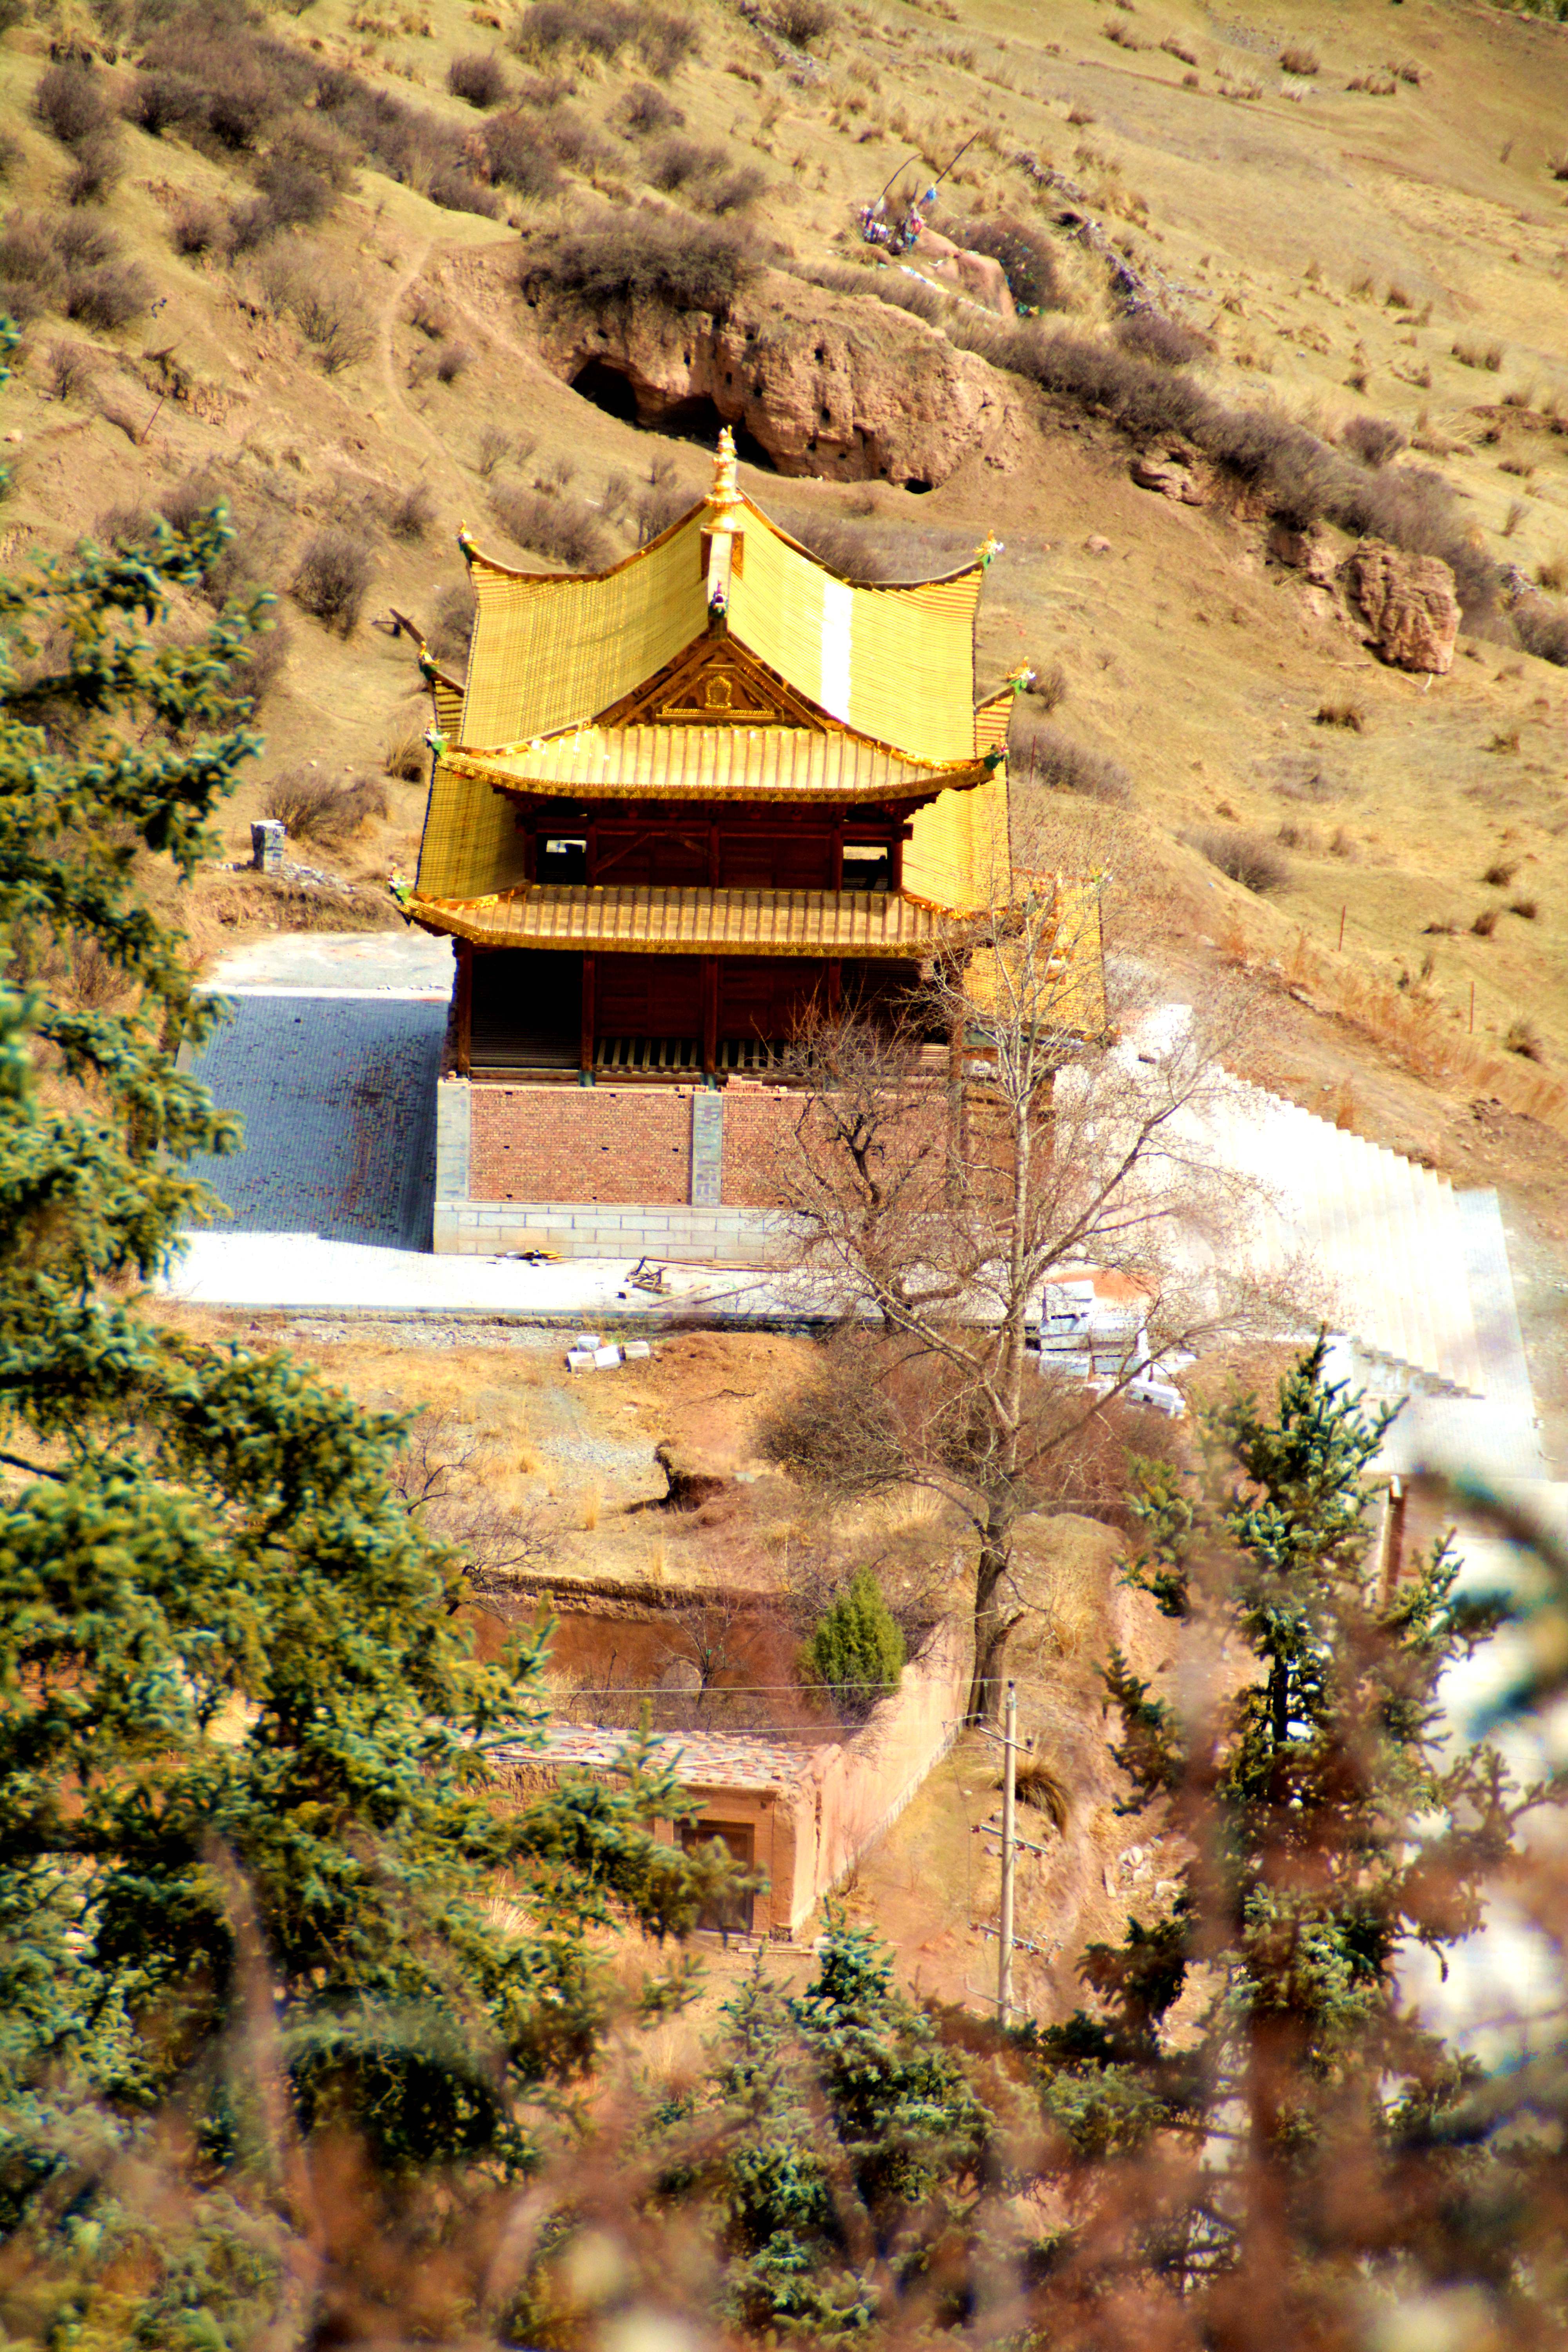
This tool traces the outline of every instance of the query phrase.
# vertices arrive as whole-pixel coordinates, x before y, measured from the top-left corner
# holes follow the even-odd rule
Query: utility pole
[[[1016,1684],[1009,1680],[1005,1692],[1004,1792],[1001,1869],[1001,1902],[999,1929],[998,2011],[1002,2028],[1010,2027],[1013,2004],[1012,1968],[1014,1939],[1014,1905],[1017,1707]]]

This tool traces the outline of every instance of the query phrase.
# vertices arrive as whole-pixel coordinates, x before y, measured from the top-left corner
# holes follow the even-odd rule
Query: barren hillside
[[[387,868],[410,866],[420,820],[426,709],[399,611],[460,662],[465,605],[458,525],[510,560],[591,567],[626,553],[700,486],[721,415],[738,423],[750,489],[849,572],[937,570],[991,533],[1005,543],[983,609],[982,671],[1036,670],[1016,729],[1019,824],[1051,860],[1110,859],[1118,878],[1121,947],[1187,972],[1215,955],[1279,982],[1266,1076],[1471,1176],[1536,1172],[1535,1119],[1562,1134],[1568,1039],[1568,803],[1560,744],[1568,696],[1568,415],[1567,28],[1462,0],[1300,0],[1285,35],[1264,11],[1163,0],[843,5],[789,0],[635,11],[614,0],[378,9],[366,0],[315,0],[289,14],[142,0],[16,0],[0,45],[7,208],[0,287],[27,331],[5,421],[15,477],[0,543],[11,564],[86,530],[132,541],[153,509],[223,493],[240,534],[209,601],[250,580],[278,591],[279,628],[257,680],[267,749],[228,824],[232,856],[276,777],[315,762],[316,781],[367,782],[307,858],[363,886],[354,898],[209,877],[195,913],[199,944],[255,921],[381,920]],[[853,208],[931,174],[973,137],[942,187],[943,219],[980,243],[1015,226],[1015,280],[1044,308],[1015,329],[869,259]],[[1343,581],[1343,559],[1365,532],[1451,561],[1465,614],[1451,671],[1414,675],[1380,658]],[[1473,1101],[1491,1106],[1493,1164],[1474,1162]]]

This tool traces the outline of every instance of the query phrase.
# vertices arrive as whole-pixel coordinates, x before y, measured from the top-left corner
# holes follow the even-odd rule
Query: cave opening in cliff
[[[618,421],[638,425],[663,436],[694,442],[711,451],[717,447],[719,435],[726,421],[713,399],[697,394],[667,406],[657,417],[641,417],[630,376],[601,357],[588,361],[572,379],[572,389]],[[731,425],[737,457],[743,463],[766,471],[777,470],[768,451],[744,424],[737,421]]]
[[[603,360],[595,358],[588,362],[572,379],[572,389],[605,413],[623,422],[636,425],[639,422],[636,394],[629,377]]]

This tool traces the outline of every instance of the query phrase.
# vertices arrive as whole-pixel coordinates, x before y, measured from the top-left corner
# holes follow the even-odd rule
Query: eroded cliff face
[[[541,289],[531,302],[542,357],[553,373],[611,412],[651,428],[690,431],[707,420],[732,425],[745,455],[788,476],[842,480],[885,480],[914,489],[935,488],[972,455],[1000,457],[1010,412],[1005,380],[981,358],[955,350],[945,339],[906,313],[839,296],[772,271],[737,299],[728,315],[678,314],[652,306],[588,309],[573,299]]]

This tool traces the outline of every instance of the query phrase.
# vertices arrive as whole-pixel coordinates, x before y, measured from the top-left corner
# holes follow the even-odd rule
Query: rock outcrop
[[[994,450],[1008,414],[1004,381],[984,360],[962,352],[910,314],[770,273],[737,299],[727,317],[620,304],[596,310],[544,289],[532,301],[542,356],[551,371],[606,408],[641,425],[675,432],[727,423],[734,428],[744,457],[747,441],[783,475],[843,480],[881,479],[919,490],[937,487],[967,456]]]
[[[1346,571],[1351,591],[1370,628],[1376,650],[1388,663],[1412,671],[1445,674],[1451,668],[1460,616],[1452,568],[1439,558],[1408,554],[1373,538],[1360,541],[1347,561]]]
[[[1310,585],[1325,589],[1334,584],[1340,560],[1332,543],[1321,532],[1312,529],[1300,529],[1278,520],[1271,528],[1268,551],[1276,562],[1301,572]]]
[[[1167,453],[1143,453],[1133,458],[1131,468],[1131,478],[1137,486],[1189,505],[1201,506],[1205,503],[1205,492],[1183,452],[1174,451]]]

